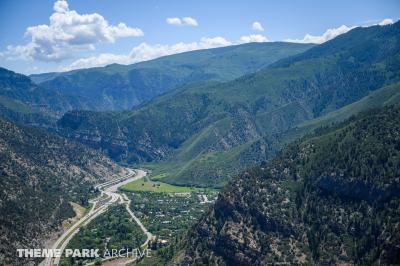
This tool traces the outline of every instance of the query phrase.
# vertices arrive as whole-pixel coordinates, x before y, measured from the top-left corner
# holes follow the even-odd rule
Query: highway
[[[140,221],[129,208],[130,201],[126,195],[118,193],[118,188],[130,182],[143,178],[146,174],[146,172],[142,170],[134,170],[128,169],[129,173],[106,182],[95,186],[95,188],[99,189],[102,194],[95,199],[91,200],[92,206],[89,212],[65,231],[56,241],[52,246],[51,249],[59,249],[63,252],[70,241],[79,231],[80,227],[87,224],[98,216],[104,213],[113,203],[119,202],[126,205],[126,209],[134,220],[140,227],[147,236],[146,242],[141,246],[145,246],[153,235],[146,229]],[[40,265],[48,266],[59,265],[61,257],[56,257],[54,258],[46,258]]]

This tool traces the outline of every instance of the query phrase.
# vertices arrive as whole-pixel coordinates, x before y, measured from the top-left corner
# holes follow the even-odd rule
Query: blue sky
[[[400,12],[400,0],[330,1],[243,1],[239,0],[165,1],[148,0],[144,1],[112,0],[81,0],[57,1],[0,0],[0,66],[25,74],[65,70],[105,65],[114,62],[126,64],[149,59],[164,55],[191,50],[216,47],[254,41],[280,41],[284,40],[321,43],[349,30],[355,26],[365,26],[379,23],[386,19],[383,25],[398,20]]]

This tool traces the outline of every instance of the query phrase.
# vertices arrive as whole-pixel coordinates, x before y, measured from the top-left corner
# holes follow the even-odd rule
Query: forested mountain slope
[[[1,115],[10,119],[21,123],[39,125],[48,125],[55,122],[62,114],[68,110],[75,109],[90,109],[90,106],[85,105],[81,98],[68,96],[59,92],[42,88],[33,83],[29,77],[0,67],[0,111]]]
[[[271,66],[259,71],[228,82],[202,82],[185,86],[171,91],[128,112],[107,112],[101,113],[76,111],[67,113],[59,122],[60,128],[70,136],[96,147],[106,150],[114,159],[135,163],[168,160],[165,169],[174,171],[167,175],[164,180],[178,184],[192,184],[200,186],[220,186],[246,166],[262,161],[274,151],[274,144],[281,136],[306,121],[322,116],[359,100],[374,91],[399,81],[400,73],[400,22],[391,25],[357,28],[330,41],[312,48],[301,54],[279,61]]]
[[[245,172],[226,187],[210,211],[192,230],[181,244],[183,248],[174,258],[174,263],[185,265],[263,265],[278,263],[317,265],[375,265],[398,265],[400,260],[400,108],[398,105],[364,113],[338,125],[318,130],[315,134],[306,137],[287,147],[274,159],[269,162]]]
[[[34,128],[18,126],[7,120],[0,118],[0,225],[0,265],[26,265],[27,261],[17,260],[16,248],[42,248],[43,240],[59,226],[62,220],[75,215],[68,201],[72,201],[83,205],[87,204],[87,200],[94,183],[111,177],[114,171],[119,171],[119,167],[98,152],[90,149],[81,144],[71,142],[59,137]]]
[[[167,56],[152,60],[129,65],[119,65],[115,64],[104,67],[77,70],[61,73],[50,73],[31,75],[32,79],[42,87],[73,96],[85,98],[92,110],[102,111],[111,110],[127,110],[138,104],[148,100],[171,89],[191,82],[208,80],[227,81],[263,68],[280,59],[303,52],[315,45],[311,44],[301,44],[277,42],[273,43],[253,43],[210,49],[200,50]]]

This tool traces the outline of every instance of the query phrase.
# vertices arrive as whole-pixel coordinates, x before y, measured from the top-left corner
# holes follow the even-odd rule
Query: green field
[[[121,187],[121,190],[130,191],[156,192],[173,193],[195,192],[200,191],[205,191],[203,190],[205,189],[180,186],[171,185],[166,183],[156,181],[152,181],[145,177],[145,178],[140,179],[127,184]]]

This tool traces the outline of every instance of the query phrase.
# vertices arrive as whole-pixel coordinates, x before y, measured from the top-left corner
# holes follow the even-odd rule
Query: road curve
[[[103,213],[114,203],[120,201],[123,203],[127,204],[127,209],[130,214],[139,225],[145,233],[148,238],[145,244],[147,244],[152,235],[144,227],[138,219],[133,214],[129,208],[130,201],[125,201],[121,194],[117,193],[119,187],[126,184],[144,177],[146,174],[146,172],[142,170],[134,170],[128,169],[129,173],[125,175],[95,186],[97,188],[101,191],[101,195],[95,199],[90,201],[93,203],[91,210],[79,220],[75,223],[62,234],[56,241],[50,249],[59,249],[63,252],[66,247],[74,235],[78,233],[80,227],[87,224],[95,218]],[[40,265],[46,266],[59,265],[60,261],[60,257],[56,257],[54,258],[46,258]],[[102,200],[100,203],[100,199],[104,194],[107,196],[106,200]]]
[[[141,247],[143,247],[147,246],[149,241],[151,240],[153,236],[145,227],[141,222],[135,215],[130,208],[130,205],[131,201],[124,193],[123,195],[125,199],[126,209],[135,222],[137,223],[143,232],[146,236],[147,238],[144,244],[141,245]]]

